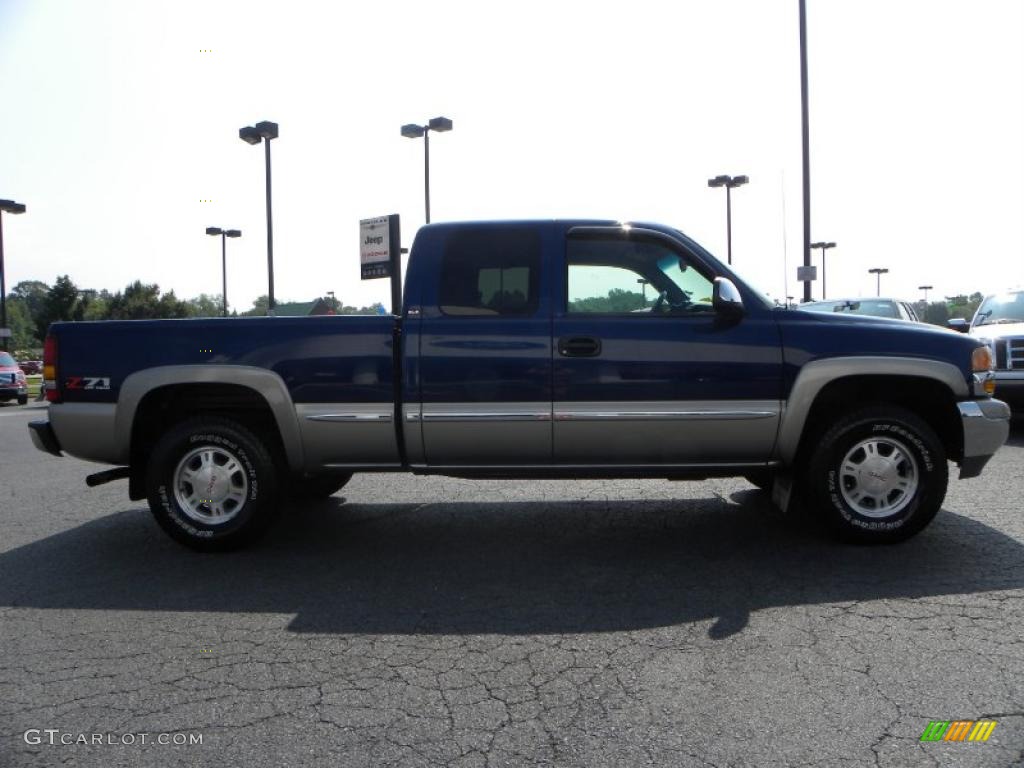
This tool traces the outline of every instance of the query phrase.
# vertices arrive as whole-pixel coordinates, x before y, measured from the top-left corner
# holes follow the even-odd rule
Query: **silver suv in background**
[[[809,311],[845,313],[921,322],[911,303],[897,299],[876,297],[874,298],[853,298],[811,302],[797,305],[797,309]]]
[[[992,348],[994,363],[997,396],[1009,404],[1015,414],[1024,414],[1024,290],[1016,290],[1001,294],[990,295],[980,304],[970,324],[962,319],[949,320],[949,326],[985,342]]]

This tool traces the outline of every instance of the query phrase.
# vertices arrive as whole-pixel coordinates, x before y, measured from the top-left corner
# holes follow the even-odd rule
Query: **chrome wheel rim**
[[[222,525],[236,517],[243,507],[248,494],[249,486],[248,478],[241,462],[234,454],[222,447],[203,446],[194,449],[185,455],[177,465],[173,478],[175,499],[182,510],[189,518],[205,525]]]
[[[864,517],[878,519],[891,517],[901,512],[913,499],[920,481],[917,463],[909,449],[900,441],[887,437],[873,437],[859,442],[848,451],[840,466],[839,481],[842,497],[851,508]]]

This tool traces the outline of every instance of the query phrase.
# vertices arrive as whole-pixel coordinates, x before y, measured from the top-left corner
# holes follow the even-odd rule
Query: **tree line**
[[[222,298],[220,294],[204,294],[188,299],[179,299],[173,291],[161,292],[158,285],[136,281],[117,292],[78,288],[67,274],[56,278],[52,286],[40,280],[22,281],[15,285],[6,297],[7,318],[12,334],[9,345],[18,359],[39,357],[47,329],[55,321],[122,320],[217,317],[222,316]],[[378,314],[382,309],[379,304],[358,308],[346,305],[333,297],[324,297],[323,301],[332,307],[335,314]],[[254,316],[267,314],[268,297],[260,296],[249,310],[242,312],[241,316]],[[231,311],[232,316],[239,316],[238,311]]]

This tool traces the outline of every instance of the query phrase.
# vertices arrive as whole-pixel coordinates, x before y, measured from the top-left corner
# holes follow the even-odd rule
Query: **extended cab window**
[[[712,281],[694,269],[684,255],[661,243],[639,239],[570,238],[567,247],[568,279],[567,309],[571,313],[689,314],[712,311]]]
[[[537,231],[521,228],[489,228],[453,232],[446,244],[441,263],[440,308],[445,315],[478,316],[500,315],[525,316],[534,314],[538,310],[541,260],[541,242]]]

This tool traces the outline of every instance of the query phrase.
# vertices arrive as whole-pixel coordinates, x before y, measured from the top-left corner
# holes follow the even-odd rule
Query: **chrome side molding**
[[[309,421],[338,422],[369,421],[390,422],[394,418],[391,412],[381,412],[379,413],[334,413],[306,415],[305,419]]]

